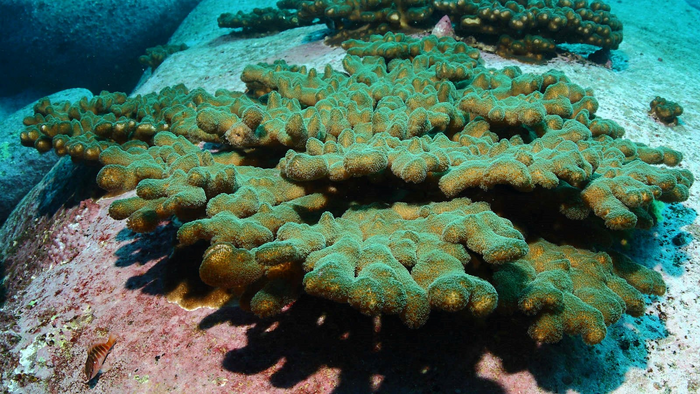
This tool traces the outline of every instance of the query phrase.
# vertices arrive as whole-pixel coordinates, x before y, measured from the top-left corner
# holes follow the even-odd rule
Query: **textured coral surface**
[[[168,57],[174,53],[185,50],[188,48],[186,44],[172,44],[170,45],[160,45],[146,49],[146,54],[139,57],[139,61],[142,65],[150,67],[153,70],[159,66]]]
[[[110,207],[110,215],[140,234],[154,231],[160,223],[173,217],[184,223],[177,232],[180,248],[209,242],[198,271],[200,279],[262,318],[277,315],[303,292],[349,305],[369,316],[396,315],[409,327],[423,327],[432,310],[463,311],[482,318],[495,310],[531,316],[530,337],[541,342],[559,342],[565,334],[581,335],[586,343],[598,344],[624,312],[637,317],[644,312],[644,294],[664,295],[666,288],[659,274],[619,254],[594,253],[622,236],[609,231],[651,227],[655,222],[654,201],[677,202],[686,200],[694,178],[688,170],[674,168],[682,159],[681,153],[664,147],[652,148],[621,138],[625,131],[614,122],[594,116],[599,106],[591,92],[571,83],[565,75],[552,71],[542,75],[524,74],[516,66],[497,71],[485,68],[477,51],[450,37],[417,39],[389,32],[368,41],[345,41],[344,74],[326,66],[323,73],[281,62],[246,67],[241,77],[248,87],[248,94],[220,90],[213,96],[200,89],[190,91],[182,85],[134,98],[108,93],[72,104],[40,101],[21,136],[24,145],[102,164],[96,183],[111,194],[136,190],[136,196],[117,200]],[[555,235],[555,227],[578,228],[591,232],[588,238]],[[498,207],[512,196],[521,200],[520,211]],[[538,209],[547,220],[534,227],[528,211]],[[215,143],[216,149],[201,149],[197,142]],[[373,186],[361,188],[361,178]]]
[[[493,41],[497,38],[497,53],[502,56],[518,58],[525,61],[542,61],[546,54],[554,53],[556,43],[583,43],[607,49],[617,49],[622,39],[622,24],[613,13],[609,4],[596,0],[590,3],[586,0],[521,0],[517,1],[453,0],[401,0],[397,1],[379,0],[367,1],[345,0],[294,0],[277,2],[277,7],[256,8],[251,12],[224,13],[218,17],[219,27],[242,28],[243,33],[279,31],[324,21],[332,31],[326,42],[338,44],[350,38],[368,37],[373,34],[381,34],[391,31],[407,31],[429,27],[443,16],[449,16],[459,32]]]
[[[653,231],[622,238],[630,247],[617,250],[654,269],[662,269],[671,296],[649,308],[623,283],[632,283],[649,294],[662,292],[657,275],[648,274],[614,251],[607,253],[550,244],[587,233],[596,238],[609,232],[593,211],[582,221],[579,209],[563,210],[573,216],[562,223],[597,224],[570,228],[546,219],[555,196],[543,185],[517,190],[502,184],[481,183],[459,191],[479,207],[487,204],[496,216],[511,218],[516,229],[525,234],[529,253],[512,262],[485,262],[486,250],[466,241],[449,242],[469,252],[469,275],[483,277],[491,271],[503,312],[518,310],[526,313],[562,300],[564,316],[571,308],[571,294],[597,308],[579,316],[590,322],[573,328],[591,341],[608,322],[620,317],[597,347],[586,347],[581,339],[564,336],[556,346],[536,346],[526,337],[562,324],[549,324],[562,316],[545,312],[534,319],[518,312],[505,318],[498,312],[475,320],[470,300],[465,303],[467,313],[441,312],[459,304],[461,291],[434,291],[436,302],[427,322],[418,330],[409,330],[400,319],[390,316],[377,319],[359,318],[356,309],[371,312],[378,303],[338,303],[304,295],[270,319],[258,319],[234,307],[186,312],[167,299],[185,306],[216,305],[232,291],[214,291],[196,280],[202,255],[211,256],[211,264],[233,249],[225,243],[250,242],[230,232],[216,233],[205,221],[191,221],[205,203],[228,222],[253,227],[266,240],[279,214],[297,216],[305,210],[287,210],[284,200],[294,196],[296,182],[314,186],[296,207],[307,209],[324,202],[317,196],[341,191],[356,200],[377,201],[383,186],[404,188],[433,197],[444,194],[431,169],[420,184],[410,160],[397,167],[410,169],[378,178],[363,172],[343,191],[341,181],[324,178],[288,182],[254,155],[201,155],[197,146],[162,132],[158,143],[149,148],[137,141],[131,154],[114,154],[117,144],[107,148],[113,166],[129,167],[132,158],[141,157],[159,164],[144,168],[168,174],[155,182],[130,171],[110,170],[113,176],[100,176],[118,191],[133,188],[139,180],[148,180],[133,194],[120,195],[121,203],[110,209],[113,198],[52,208],[46,206],[62,183],[95,166],[59,167],[48,183],[54,187],[34,195],[5,229],[14,241],[8,255],[10,301],[3,312],[3,351],[12,356],[3,360],[3,384],[16,390],[83,392],[91,389],[79,382],[85,347],[114,331],[124,338],[108,359],[96,389],[107,392],[166,391],[169,386],[193,390],[254,392],[290,389],[296,392],[327,392],[333,388],[391,392],[428,391],[534,392],[539,391],[649,391],[664,386],[692,392],[694,364],[698,366],[692,309],[697,302],[685,281],[697,274],[687,260],[698,244],[690,241],[697,232],[693,212],[679,204],[669,205],[662,215],[631,209],[641,228],[661,217]],[[351,247],[328,251],[340,265],[358,264],[355,251],[403,263],[419,257],[422,242],[444,243],[447,253],[460,253],[442,240],[430,240],[431,227],[423,226],[414,238],[406,228],[408,248],[373,236],[379,248],[354,248],[388,222],[367,220],[401,213],[399,223],[425,219],[415,207],[390,201],[384,206],[370,206],[346,215],[332,206],[332,217],[303,219],[360,229],[342,232]],[[321,243],[312,226],[291,223],[285,229],[277,228],[273,243],[282,254],[262,245],[236,252],[240,262],[280,266],[272,280],[299,277],[278,259],[301,256]],[[616,112],[633,108],[633,97],[620,97],[621,106],[609,105],[613,97],[604,92],[598,113],[613,114],[635,138],[659,146],[658,128],[645,122],[648,99],[638,111],[625,117]],[[671,165],[679,158],[673,152],[620,143],[620,128],[609,125],[598,129],[612,133],[601,139],[612,149],[633,154],[632,161],[645,157],[645,172],[667,159]],[[176,227],[159,222],[172,214],[200,229],[181,235],[231,237],[205,254],[209,244],[201,241],[172,253]],[[258,178],[255,188],[281,187],[293,193],[280,200],[272,193],[250,194],[251,180]],[[141,210],[129,226],[151,232],[138,235],[125,229],[126,221],[112,221],[107,214],[127,216]],[[422,141],[406,152],[432,167],[441,160],[428,159]],[[212,195],[233,187],[255,205]],[[435,204],[424,212],[438,219],[458,213]],[[387,270],[369,265],[361,283],[386,276]],[[57,287],[62,293],[73,288],[79,296],[51,297],[48,289]],[[310,148],[323,158],[346,152],[315,151],[332,140]],[[561,190],[564,199],[576,194],[585,183]],[[378,168],[354,157],[351,169]],[[495,123],[494,134],[510,140],[516,135],[499,134],[509,127]],[[695,168],[693,149],[680,166]],[[508,297],[510,288],[519,293],[525,283],[527,297]],[[593,70],[593,78],[611,79],[606,70]],[[582,129],[573,128],[563,136],[580,138]],[[531,239],[532,234],[548,233],[549,242]],[[582,281],[598,292],[576,291]],[[260,268],[248,263],[247,274],[258,275]],[[696,112],[691,107],[685,117],[692,126]],[[56,375],[48,390],[40,379]],[[443,265],[438,272],[452,273],[456,265]],[[675,138],[665,138],[678,150],[684,146]],[[241,221],[221,209],[231,205]],[[230,164],[239,168],[233,177],[224,169]],[[555,291],[548,287],[554,277],[562,286]],[[659,182],[665,170],[644,181]],[[625,167],[628,160],[613,155],[612,159]],[[637,202],[648,208],[643,189]],[[602,183],[598,195],[612,193]],[[535,208],[516,214],[521,204]],[[251,209],[263,210],[251,222]],[[626,176],[612,169],[610,179]],[[78,193],[73,201],[82,201],[87,195]],[[609,280],[590,283],[592,276]],[[527,138],[511,147],[530,144]],[[361,146],[367,141],[356,138],[353,143]],[[629,73],[615,75],[626,82]],[[94,173],[85,173],[87,182],[94,178]],[[638,118],[641,129],[629,123]],[[372,193],[356,193],[371,186]],[[586,75],[568,74],[584,81]],[[64,189],[75,194],[75,184]],[[608,80],[611,91],[620,90]],[[86,303],[96,307],[83,312]],[[452,281],[463,288],[465,281]],[[409,279],[420,285],[422,278]]]
[[[656,119],[667,125],[678,125],[678,118],[683,112],[683,108],[677,103],[669,101],[661,97],[657,96],[650,102],[650,115]]]
[[[171,243],[176,230],[171,224],[143,236],[126,230],[124,222],[109,218],[110,197],[94,202],[87,197],[94,191],[93,174],[64,160],[32,194],[1,234],[17,242],[5,250],[10,298],[0,314],[4,330],[0,343],[4,356],[1,361],[3,387],[10,392],[108,393],[189,391],[257,393],[280,392],[308,393],[341,391],[386,392],[434,391],[503,392],[559,392],[566,389],[607,391],[617,388],[625,379],[625,374],[645,365],[638,362],[650,354],[643,341],[659,342],[666,336],[663,321],[654,313],[636,319],[622,317],[623,324],[614,324],[600,347],[591,347],[574,338],[565,338],[556,346],[537,346],[527,338],[525,321],[496,317],[477,323],[467,316],[451,313],[437,313],[419,330],[409,329],[397,319],[384,319],[376,326],[371,319],[358,319],[350,307],[306,295],[273,319],[262,320],[236,307],[187,310],[176,304],[197,305],[215,304],[219,295],[191,280],[197,273],[196,254],[172,255]],[[89,345],[105,339],[111,332],[119,338],[96,381],[86,386],[82,372]],[[659,236],[669,241],[684,214],[682,210],[668,212]],[[643,387],[652,387],[645,377]]]

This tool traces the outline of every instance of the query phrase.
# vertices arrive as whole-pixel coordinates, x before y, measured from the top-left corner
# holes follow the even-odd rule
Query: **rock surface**
[[[141,75],[143,69],[138,62],[138,56],[144,54],[146,48],[165,43],[182,21],[201,0],[175,0],[159,1],[135,0],[80,1],[5,0],[0,3],[0,49],[4,60],[0,64],[0,73],[6,81],[0,87],[0,94],[5,95],[29,88],[41,89],[45,92],[81,86],[96,92],[104,89],[130,91]]]
[[[34,102],[0,120],[0,166],[0,190],[3,190],[4,198],[0,200],[0,224],[4,222],[17,204],[31,188],[39,182],[58,160],[56,154],[52,151],[45,154],[41,154],[34,150],[24,148],[20,143],[19,135],[24,126],[22,122],[25,117],[34,114],[33,108]],[[48,96],[52,102],[69,101],[76,101],[85,96],[92,97],[91,91],[85,89],[69,89]]]

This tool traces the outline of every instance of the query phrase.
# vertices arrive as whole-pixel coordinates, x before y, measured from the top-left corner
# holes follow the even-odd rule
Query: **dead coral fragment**
[[[450,17],[446,15],[441,18],[433,28],[430,34],[439,38],[447,36],[455,38],[455,34]]]

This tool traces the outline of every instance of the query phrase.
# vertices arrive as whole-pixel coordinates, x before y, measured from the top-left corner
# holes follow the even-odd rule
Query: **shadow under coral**
[[[696,211],[681,204],[666,204],[661,211],[660,219],[656,226],[650,231],[635,231],[630,238],[630,242],[619,250],[639,264],[649,267],[653,267],[658,264],[666,274],[676,277],[682,276],[687,269],[686,265],[690,262],[690,257],[684,248],[692,241],[693,235],[682,228],[694,223],[698,215]]]
[[[503,383],[529,386],[527,373],[515,376],[518,372],[529,372],[540,388],[556,392],[572,389],[582,392],[604,392],[612,390],[621,384],[628,369],[632,367],[644,368],[645,360],[632,360],[631,353],[641,351],[646,359],[645,339],[626,328],[614,327],[600,348],[586,345],[578,338],[568,337],[555,345],[538,345],[527,336],[525,319],[499,316],[478,321],[462,314],[433,313],[425,326],[416,330],[408,329],[395,317],[382,317],[380,330],[376,330],[372,320],[347,306],[304,295],[281,315],[269,320],[260,320],[247,331],[247,346],[227,352],[222,365],[229,371],[252,375],[260,373],[283,361],[283,366],[270,376],[271,385],[281,388],[290,388],[303,381],[322,368],[339,369],[339,381],[333,391],[337,393],[352,392],[444,392],[503,393],[510,391]],[[251,318],[237,308],[230,307],[219,310],[200,322],[200,328],[207,329],[219,324],[248,325]],[[606,379],[601,379],[603,370],[608,372]],[[637,320],[655,319],[648,316]]]
[[[272,387],[291,388],[309,379],[322,369],[338,370],[338,383],[333,385],[333,392],[460,392],[481,393],[505,393],[517,387],[537,387],[549,391],[609,392],[621,386],[628,371],[633,368],[646,369],[648,356],[647,342],[667,336],[663,321],[651,314],[636,318],[626,316],[608,328],[608,335],[600,345],[588,346],[579,338],[567,337],[554,345],[537,345],[527,335],[528,320],[524,317],[494,316],[479,320],[465,314],[433,312],[426,326],[415,330],[407,328],[393,315],[378,320],[380,329],[371,318],[360,314],[349,306],[307,296],[303,296],[279,315],[269,319],[260,319],[234,306],[221,307],[203,319],[198,327],[205,331],[222,324],[239,327],[248,326],[245,346],[228,352],[221,361],[227,371],[249,375],[273,372],[269,378]],[[212,299],[220,299],[221,295],[198,279],[198,269],[206,244],[199,244],[172,252],[173,242],[162,242],[174,238],[176,227],[169,223],[152,234],[134,234],[126,230],[119,237],[135,239],[118,251],[118,267],[158,260],[143,274],[129,279],[124,287],[153,295],[165,295],[169,298],[175,293],[190,306],[211,305]],[[664,211],[668,218],[679,208]],[[677,222],[667,226],[676,228]]]
[[[304,295],[279,315],[269,319],[260,319],[236,307],[221,307],[199,322],[199,329],[206,330],[218,325],[251,326],[246,332],[246,346],[227,352],[221,364],[228,371],[250,375],[263,373],[279,363],[284,364],[270,376],[271,386],[288,389],[310,378],[321,369],[338,369],[340,379],[332,392],[387,392],[391,393],[432,392],[506,393],[511,384],[529,386],[533,383],[545,390],[560,392],[572,389],[581,392],[608,392],[620,386],[630,368],[645,368],[647,356],[646,342],[666,335],[662,321],[649,315],[638,318],[625,317],[609,328],[608,337],[598,346],[588,346],[579,338],[567,337],[559,343],[551,345],[537,345],[527,335],[527,320],[519,317],[493,316],[484,320],[477,320],[464,314],[433,313],[425,326],[416,330],[408,329],[394,316],[383,317],[378,332],[371,318],[360,314],[349,306]],[[168,296],[183,283],[187,284],[189,302],[207,300],[214,290],[196,280],[198,261],[180,255],[175,259],[164,258],[150,268],[147,274],[129,279],[126,287],[153,295],[162,294]],[[201,251],[193,250],[189,257],[201,256]]]

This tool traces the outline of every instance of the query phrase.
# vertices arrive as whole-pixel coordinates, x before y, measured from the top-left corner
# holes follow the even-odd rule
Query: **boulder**
[[[80,86],[85,87],[95,92],[105,89],[113,91],[132,91],[144,68],[138,62],[138,56],[144,54],[146,48],[165,43],[183,20],[201,0],[166,0],[160,1],[138,0],[70,1],[18,0],[0,0],[0,49],[4,60],[0,64],[0,73],[8,83],[0,84],[0,94],[7,95],[29,88],[40,88],[45,92]]]
[[[32,187],[37,184],[59,159],[53,151],[43,154],[38,153],[38,151],[21,146],[19,136],[24,127],[22,122],[24,118],[33,114],[34,101],[0,121],[0,165],[0,188],[3,192],[4,198],[0,199],[0,225],[4,222],[17,204]],[[80,100],[83,96],[92,97],[90,90],[77,88],[58,92],[49,96],[52,102],[68,101],[72,102]]]

